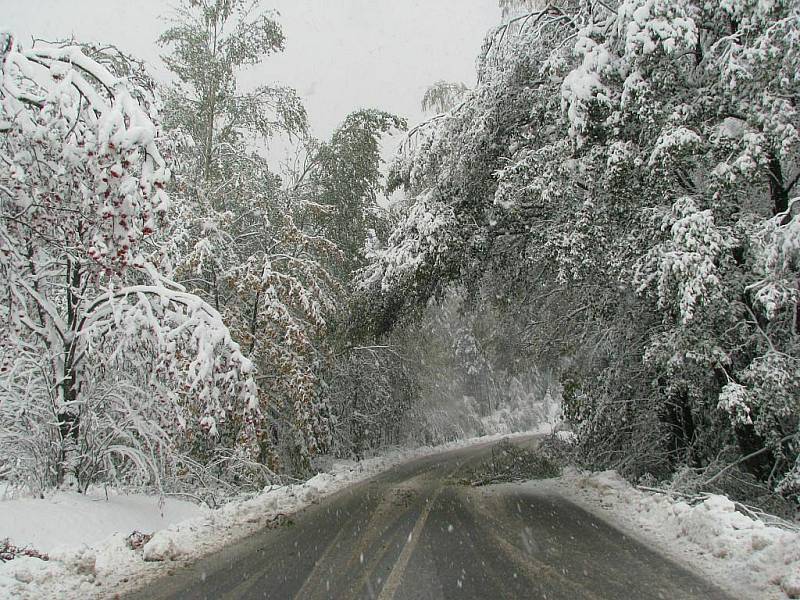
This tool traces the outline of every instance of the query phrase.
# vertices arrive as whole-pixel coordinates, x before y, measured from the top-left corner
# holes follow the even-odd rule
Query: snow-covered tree
[[[353,272],[365,265],[365,253],[369,236],[384,224],[383,212],[378,202],[385,192],[380,143],[382,138],[407,127],[404,119],[378,109],[361,109],[348,115],[326,143],[320,145],[313,153],[314,165],[304,183],[305,194],[312,200],[319,213],[306,219],[307,224],[312,231],[316,231],[335,243],[342,253],[332,268],[343,282],[348,282]]]
[[[426,89],[421,102],[421,107],[423,111],[428,111],[437,114],[445,113],[455,107],[468,89],[462,82],[447,82],[443,80],[438,80]]]
[[[221,424],[234,417],[249,420],[258,411],[252,365],[234,342],[216,309],[157,272],[149,262],[145,242],[161,225],[170,205],[165,189],[170,175],[158,147],[152,88],[136,65],[110,49],[37,44],[25,49],[11,35],[0,35],[0,271],[1,317],[0,412],[3,461],[11,469],[26,467],[18,433],[22,427],[36,427],[48,441],[39,448],[51,468],[41,472],[40,484],[87,483],[98,474],[97,460],[89,461],[84,453],[90,436],[106,436],[99,448],[101,461],[116,455],[139,466],[144,465],[142,447],[155,440],[168,447],[173,436],[215,437]],[[117,387],[113,402],[119,408],[127,403],[118,390],[142,389],[147,402],[131,398],[121,418],[111,428],[102,400],[110,383]],[[109,427],[98,433],[98,420]]]
[[[307,219],[322,208],[298,192],[297,182],[279,177],[267,161],[267,143],[275,134],[306,139],[306,113],[293,89],[263,85],[251,91],[241,91],[237,78],[241,70],[284,48],[284,36],[272,13],[260,12],[256,3],[242,0],[182,1],[169,28],[160,36],[160,43],[170,51],[163,59],[178,80],[165,94],[164,122],[173,141],[172,154],[177,209],[162,252],[175,269],[175,277],[217,309],[246,354],[258,368],[260,420],[257,425],[260,450],[256,460],[268,464],[277,459],[276,446],[283,448],[293,468],[304,469],[313,455],[326,447],[330,426],[320,373],[328,356],[324,341],[329,315],[333,310],[336,282],[327,269],[339,252],[334,243],[307,226]],[[234,443],[238,427],[223,433],[228,443]]]
[[[699,465],[715,451],[714,428],[705,428],[717,407],[731,406],[725,391],[747,383],[754,426],[733,410],[733,432],[741,454],[760,456],[748,465],[752,472],[784,490],[795,490],[799,403],[772,401],[777,397],[795,395],[792,373],[800,359],[796,325],[798,265],[792,240],[798,215],[790,209],[790,194],[798,175],[798,114],[791,99],[797,96],[799,55],[793,41],[800,30],[796,2],[726,4],[719,10],[703,3],[633,2],[622,2],[616,12],[602,11],[578,32],[575,50],[580,63],[563,81],[562,96],[574,146],[605,151],[625,148],[620,164],[632,165],[644,184],[644,233],[655,241],[636,267],[640,291],[651,292],[663,317],[645,348],[645,361],[653,370],[668,375],[658,392],[665,400],[679,404],[682,415],[679,429],[690,457]]]
[[[365,450],[383,443],[399,443],[403,421],[399,417],[407,408],[407,387],[403,369],[397,362],[397,351],[385,345],[358,336],[362,318],[359,309],[351,303],[350,285],[354,275],[366,262],[369,240],[387,228],[386,210],[378,204],[385,190],[380,147],[382,137],[406,126],[403,119],[376,109],[360,109],[348,115],[327,141],[308,140],[290,170],[287,187],[298,208],[295,218],[298,228],[313,239],[328,239],[338,250],[321,259],[336,280],[336,310],[328,312],[324,340],[327,358],[321,377],[325,381],[326,397],[335,426],[332,432],[331,451],[339,455],[361,455]]]
[[[684,463],[704,469],[722,452],[748,458],[741,464],[752,474],[786,493],[796,492],[799,416],[794,374],[800,359],[798,320],[797,203],[791,199],[800,171],[797,141],[798,5],[793,1],[708,3],[690,1],[627,0],[617,3],[558,2],[511,15],[488,35],[478,67],[479,82],[447,116],[412,129],[399,155],[392,177],[416,198],[384,247],[379,246],[362,280],[362,290],[376,308],[375,323],[391,325],[413,301],[426,302],[448,282],[463,284],[474,294],[489,289],[510,318],[527,321],[515,329],[533,358],[562,366],[567,410],[581,434],[588,462],[617,466],[634,477],[648,471],[662,475]],[[515,12],[521,3],[503,3]]]
[[[279,86],[261,85],[250,91],[241,91],[237,81],[239,70],[259,64],[266,56],[283,51],[285,41],[282,31],[273,14],[258,10],[258,4],[249,0],[184,0],[177,5],[170,26],[159,37],[160,44],[172,50],[161,58],[177,78],[176,84],[166,92],[167,107],[165,117],[169,128],[180,128],[192,139],[201,158],[195,176],[209,181],[226,178],[219,169],[224,165],[224,154],[232,148],[238,150],[243,141],[257,144],[277,133],[298,134],[304,132],[306,125],[306,111],[293,89]],[[215,200],[225,210],[225,194],[217,193]]]

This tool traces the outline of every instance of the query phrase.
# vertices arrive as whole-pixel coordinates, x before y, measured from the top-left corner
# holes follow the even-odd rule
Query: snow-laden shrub
[[[5,451],[0,468],[4,476],[24,480],[35,489],[62,484],[82,489],[92,481],[123,472],[161,487],[175,455],[192,439],[216,440],[230,422],[240,422],[238,442],[252,445],[257,410],[252,365],[234,342],[218,311],[157,271],[149,261],[150,240],[168,212],[169,200],[164,188],[171,175],[160,153],[152,84],[139,64],[107,49],[37,43],[27,49],[9,34],[0,34],[0,353],[0,443]]]

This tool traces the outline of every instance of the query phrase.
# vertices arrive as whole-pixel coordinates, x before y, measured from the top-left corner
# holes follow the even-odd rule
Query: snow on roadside
[[[7,538],[17,547],[30,547],[49,556],[51,560],[45,562],[37,558],[19,557],[6,563],[0,563],[0,598],[36,598],[59,597],[73,589],[77,598],[93,592],[99,571],[123,568],[131,559],[124,539],[135,530],[148,532],[165,528],[179,522],[203,517],[209,510],[186,501],[169,498],[160,503],[158,498],[141,494],[122,495],[111,492],[107,499],[103,490],[93,490],[84,495],[72,492],[56,492],[44,499],[26,497],[0,501],[0,540]]]
[[[45,499],[33,498],[19,498],[0,502],[0,539],[9,538],[16,546],[29,546],[41,552],[49,553],[61,546],[98,541],[117,533],[129,534],[135,530],[146,532],[162,529],[172,524],[205,514],[209,511],[195,504],[170,497],[164,499],[163,505],[159,505],[158,499],[142,494],[121,495],[110,492],[107,500],[103,489],[97,489],[85,494],[70,492],[56,492]]]
[[[17,545],[40,543],[35,549],[49,552],[51,561],[22,557],[0,564],[0,599],[89,598],[107,597],[151,579],[166,574],[172,561],[196,559],[236,541],[258,529],[275,524],[282,518],[348,486],[364,480],[406,461],[477,444],[494,442],[500,439],[549,432],[553,426],[546,424],[535,431],[512,434],[500,434],[453,442],[439,446],[395,450],[380,456],[360,461],[335,461],[329,469],[298,485],[270,486],[252,498],[234,500],[215,510],[203,509],[187,503],[168,500],[167,509],[159,522],[158,498],[116,496],[106,505],[98,499],[57,494],[50,500],[0,500],[0,539],[8,537]],[[155,533],[140,551],[130,550],[124,539],[135,529]]]
[[[736,596],[762,600],[773,599],[800,598],[800,533],[771,526],[737,511],[734,503],[724,496],[711,495],[703,502],[693,505],[669,495],[639,491],[613,471],[585,474],[569,469],[561,478],[546,482],[530,482],[526,484],[541,490],[542,485],[552,487],[562,495],[614,523],[643,541],[653,544],[666,555],[700,570],[721,587],[735,592]]]

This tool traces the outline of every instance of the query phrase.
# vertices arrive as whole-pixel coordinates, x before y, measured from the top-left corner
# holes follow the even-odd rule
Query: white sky
[[[419,103],[426,87],[438,79],[474,84],[474,62],[486,31],[500,21],[500,13],[495,0],[261,0],[264,7],[278,9],[288,46],[283,54],[268,58],[245,77],[246,84],[279,83],[294,87],[304,99],[315,135],[325,139],[341,120],[354,109],[365,107],[381,108],[408,118],[411,125],[422,118]],[[110,42],[150,63],[156,72],[163,74],[155,39],[165,26],[160,17],[170,13],[171,1],[147,0],[0,0],[0,29],[9,30],[23,40],[29,40],[32,34],[49,40],[73,36],[80,40]]]

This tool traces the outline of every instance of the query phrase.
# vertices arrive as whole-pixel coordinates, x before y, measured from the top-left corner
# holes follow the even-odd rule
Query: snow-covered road
[[[168,577],[151,583],[128,599],[203,598],[400,598],[552,598],[729,598],[724,593],[683,568],[551,491],[507,486],[474,488],[453,484],[459,472],[484,458],[490,447],[485,445],[453,451],[409,462],[365,482],[354,485],[299,512],[276,527],[269,527],[190,566],[176,567]]]

